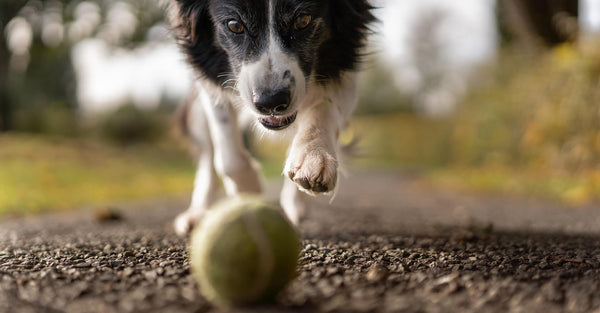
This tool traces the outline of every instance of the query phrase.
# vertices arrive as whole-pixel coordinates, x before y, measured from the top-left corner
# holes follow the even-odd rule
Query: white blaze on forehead
[[[275,12],[275,1],[269,1],[268,12],[269,25],[269,29],[271,34],[274,33],[275,17],[274,18]]]
[[[265,51],[268,56],[270,61],[269,65],[273,67],[272,71],[276,73],[278,72],[278,65],[287,65],[284,63],[291,63],[290,60],[286,60],[287,55],[283,54],[280,41],[277,34],[276,24],[275,7],[275,1],[269,1],[269,10],[268,14],[269,18],[269,34],[268,47],[266,51]]]
[[[282,42],[278,35],[276,27],[275,5],[275,1],[269,1],[268,12],[268,31],[267,46],[258,60],[254,62],[243,64],[240,73],[238,83],[238,88],[243,101],[252,104],[253,93],[289,88],[292,94],[291,107],[295,106],[303,99],[306,92],[306,81],[303,73],[297,61],[294,56],[290,55],[283,50]],[[288,70],[290,75],[285,75]]]

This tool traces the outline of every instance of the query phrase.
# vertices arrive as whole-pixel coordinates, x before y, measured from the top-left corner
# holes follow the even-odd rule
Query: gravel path
[[[272,306],[241,309],[241,312],[595,312],[600,313],[600,207],[569,208],[550,202],[525,199],[470,195],[432,189],[419,184],[408,176],[395,173],[351,174],[343,183],[335,201],[329,206],[324,198],[317,200],[302,225],[305,246],[300,259],[299,276]],[[101,222],[89,212],[63,213],[0,222],[0,312],[218,312],[203,300],[189,273],[185,240],[176,237],[170,227],[171,218],[185,205],[185,201],[155,201],[126,207],[120,220]],[[277,190],[269,187],[269,195],[273,198]]]

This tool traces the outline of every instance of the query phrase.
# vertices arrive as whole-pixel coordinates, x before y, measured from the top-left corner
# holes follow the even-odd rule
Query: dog
[[[281,192],[281,205],[290,220],[296,224],[305,212],[306,194],[313,195],[332,192],[337,185],[340,149],[338,138],[357,103],[357,73],[371,24],[375,19],[372,5],[366,0],[169,0],[168,19],[176,39],[195,73],[194,90],[190,99],[180,109],[182,122],[187,133],[199,150],[196,178],[189,208],[177,217],[174,224],[176,232],[181,235],[188,233],[202,217],[206,209],[214,202],[221,180],[227,195],[261,193],[261,182],[258,167],[243,144],[242,130],[247,123],[255,129],[278,136],[291,135],[291,141],[283,172],[287,177]]]

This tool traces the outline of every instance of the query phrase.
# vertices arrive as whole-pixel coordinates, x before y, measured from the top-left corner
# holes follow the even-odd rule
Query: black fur
[[[268,39],[268,1],[275,1],[277,30],[284,50],[298,59],[301,68],[307,78],[313,74],[318,82],[325,83],[339,79],[343,71],[355,70],[361,58],[361,49],[368,31],[369,24],[375,20],[371,12],[373,8],[366,0],[172,0],[175,4],[172,8],[177,11],[173,23],[179,43],[186,54],[190,62],[198,72],[215,83],[222,85],[238,71],[242,63],[259,56]],[[298,30],[293,27],[296,18],[302,14],[312,15],[313,19],[322,18],[325,23],[319,27],[315,22],[305,29]],[[242,22],[246,30],[243,34],[236,34],[228,30],[227,25],[228,20],[238,20]]]
[[[243,62],[251,61],[258,58],[263,50],[267,47],[268,39],[268,4],[264,1],[258,1],[222,0],[216,1],[212,0],[209,5],[210,17],[213,23],[216,27],[216,40],[227,55],[232,71],[237,73]],[[227,22],[232,20],[236,20],[242,23],[245,29],[244,33],[240,34],[235,34],[228,29]]]
[[[187,57],[189,63],[205,77],[215,82],[222,83],[227,79],[224,75],[231,72],[230,65],[226,53],[216,42],[214,38],[214,26],[209,16],[208,7],[208,0],[174,0],[178,3],[171,8],[178,11],[171,13],[171,24],[174,29],[177,40]]]
[[[309,77],[313,71],[319,58],[318,50],[321,45],[331,34],[326,25],[311,25],[305,29],[299,30],[294,29],[294,24],[297,17],[302,14],[310,15],[314,21],[322,17],[327,24],[328,12],[327,1],[317,0],[304,0],[302,1],[277,1],[276,10],[276,16],[279,17],[276,21],[276,27],[278,34],[282,41],[283,49],[290,54],[295,55],[303,72],[305,77]]]
[[[331,38],[322,44],[319,53],[319,61],[316,66],[316,72],[320,77],[324,77],[330,79],[338,79],[342,71],[355,70],[361,59],[361,48],[369,31],[369,25],[376,20],[372,13],[373,8],[368,1],[362,0],[329,0],[330,20],[329,26],[332,33]]]

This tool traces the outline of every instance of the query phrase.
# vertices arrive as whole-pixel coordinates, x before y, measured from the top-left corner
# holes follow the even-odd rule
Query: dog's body
[[[180,44],[197,75],[194,94],[191,100],[183,109],[187,132],[200,149],[197,173],[190,208],[176,219],[175,226],[178,233],[183,234],[189,231],[212,203],[221,178],[227,194],[257,193],[261,191],[260,179],[252,159],[243,145],[240,123],[242,119],[254,121],[255,127],[271,133],[285,132],[293,135],[284,170],[290,180],[286,180],[280,202],[291,220],[297,222],[304,209],[303,191],[310,194],[325,193],[333,190],[337,184],[338,158],[338,137],[356,104],[356,72],[369,23],[374,20],[368,0],[171,0],[170,20]]]

